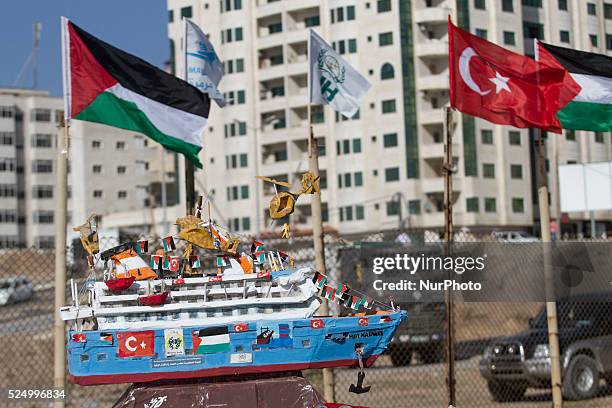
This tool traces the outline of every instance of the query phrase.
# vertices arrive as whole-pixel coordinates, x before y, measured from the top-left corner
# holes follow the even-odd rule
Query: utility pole
[[[185,180],[186,202],[186,214],[190,215],[194,215],[195,201],[195,182],[194,178],[195,168],[194,164],[189,159],[185,158]]]
[[[452,109],[447,106],[445,120],[446,124],[445,151],[445,160],[443,166],[443,170],[445,183],[444,194],[444,224],[445,256],[450,256],[452,251],[452,244],[454,237],[453,222],[452,179],[455,170],[452,149],[452,140],[454,131],[454,127],[452,121]],[[456,406],[455,354],[454,345],[454,307],[453,294],[452,290],[446,290],[445,295],[446,323],[446,376],[449,406]],[[449,279],[452,272],[449,270]]]
[[[66,352],[65,325],[59,314],[59,309],[65,305],[66,275],[66,249],[67,227],[67,169],[68,147],[68,123],[64,118],[59,128],[57,141],[58,149],[56,168],[56,203],[54,220],[55,224],[55,252],[54,325],[54,387],[61,390],[65,390]],[[65,408],[65,399],[55,399],[53,408]]]
[[[548,191],[548,180],[545,163],[545,142],[542,130],[538,130],[535,142],[538,191],[538,200],[540,216],[540,221],[543,255],[543,264],[545,279],[546,305],[548,324],[549,353],[551,361],[551,377],[553,408],[562,408],[563,403],[561,387],[562,385],[560,357],[557,312],[555,296],[555,285],[552,267],[551,239],[549,206]]]

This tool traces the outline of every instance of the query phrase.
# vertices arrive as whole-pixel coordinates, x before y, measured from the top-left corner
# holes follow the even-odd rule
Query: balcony
[[[427,194],[438,193],[444,193],[444,188],[445,184],[444,181],[444,177],[434,177],[421,179],[421,186],[423,193]],[[460,184],[460,177],[453,177],[452,184],[453,182],[453,191],[457,192],[461,191]]]
[[[444,158],[445,154],[444,147],[444,143],[427,143],[419,146],[419,154],[422,158],[426,160],[431,159],[437,159]],[[454,155],[455,157],[459,151],[460,147],[458,143],[453,143],[452,147]]]
[[[418,120],[420,125],[431,125],[443,123],[445,119],[444,114],[444,109],[429,109],[425,110],[418,110]]]
[[[448,2],[442,2],[439,6],[435,7],[428,7],[420,9],[414,11],[413,21],[418,24],[446,24],[448,19],[448,15],[452,13],[452,9],[448,6]]]
[[[449,90],[449,82],[448,69],[440,74],[436,75],[425,76],[417,78],[417,86],[418,90],[422,91],[427,90]]]
[[[417,57],[422,58],[437,58],[444,57],[448,56],[448,40],[428,40],[423,42],[415,44],[415,52]]]

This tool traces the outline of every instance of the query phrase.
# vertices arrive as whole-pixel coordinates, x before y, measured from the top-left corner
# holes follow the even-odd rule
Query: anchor
[[[356,347],[355,351],[357,352],[360,370],[357,376],[357,385],[351,384],[349,388],[349,392],[353,393],[358,394],[366,393],[370,391],[371,386],[363,386],[363,382],[365,378],[364,366],[362,357],[363,351],[363,347]]]

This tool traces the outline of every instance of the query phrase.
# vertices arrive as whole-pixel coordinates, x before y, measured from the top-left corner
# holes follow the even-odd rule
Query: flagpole
[[[186,214],[193,215],[195,206],[195,179],[194,175],[195,171],[195,167],[192,161],[185,157],[185,183],[186,205]],[[183,73],[183,80],[187,81],[187,22],[186,18],[183,18],[183,54],[184,58]]]
[[[549,348],[549,353],[551,361],[551,379],[553,408],[561,408],[563,404],[562,387],[557,310],[555,295],[555,285],[552,267],[550,219],[548,192],[548,177],[545,162],[545,141],[543,137],[543,131],[538,128],[535,143],[536,154],[535,157],[536,164],[538,191],[538,201],[540,217],[540,223],[543,252],[543,264],[545,279],[546,305]],[[534,37],[534,50],[535,60],[539,61],[538,44],[538,40]],[[539,84],[539,74],[537,78]]]
[[[62,16],[61,21],[62,60],[64,110],[64,116],[58,129],[57,146],[56,181],[56,203],[54,219],[55,223],[55,252],[54,315],[54,388],[64,391],[66,384],[66,354],[65,323],[59,314],[59,309],[65,305],[66,297],[66,265],[67,217],[67,169],[70,110],[70,54],[68,26],[68,20]],[[65,398],[54,399],[54,408],[65,408]]]
[[[312,195],[311,206],[313,234],[313,240],[315,255],[315,267],[318,272],[325,275],[326,271],[324,247],[321,192],[316,193]],[[307,111],[309,136],[308,140],[309,160],[309,171],[313,173],[315,181],[319,176],[318,149],[314,135],[311,116],[311,84],[312,76],[310,60],[311,44],[311,34],[309,30],[308,36],[307,47],[308,59],[309,63],[307,76],[308,88],[308,98]],[[326,401],[331,402],[335,401],[335,391],[333,370],[330,368],[323,368],[323,374],[324,396]],[[329,314],[329,308],[327,300],[323,300],[320,310],[321,315],[325,316]]]
[[[444,239],[446,243],[445,250],[445,256],[451,256],[452,244],[454,239],[453,222],[452,179],[454,171],[454,163],[452,149],[453,128],[452,125],[452,108],[447,106],[445,120],[446,124],[445,151],[445,161],[443,168],[445,184],[444,193],[444,218],[445,222]],[[445,295],[446,323],[446,357],[447,361],[446,368],[447,379],[448,401],[448,406],[455,406],[456,396],[455,361],[454,336],[454,302],[452,290],[446,290]],[[451,271],[448,272],[450,280]]]

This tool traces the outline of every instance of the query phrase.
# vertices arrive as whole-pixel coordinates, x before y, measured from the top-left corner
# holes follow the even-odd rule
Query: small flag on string
[[[144,254],[148,252],[148,241],[146,240],[140,240],[136,242],[135,249],[138,254]]]
[[[363,305],[365,309],[370,310],[373,308],[374,303],[374,299],[370,297],[366,296],[365,301]]]
[[[258,262],[261,266],[262,265],[264,264],[266,259],[265,254],[265,252],[262,252],[258,254]]]
[[[163,269],[166,270],[170,270],[170,264],[169,257],[164,257],[163,260]]]
[[[194,269],[198,269],[201,267],[200,258],[197,256],[190,256],[189,259],[189,263],[191,268]]]
[[[339,302],[341,299],[343,294],[350,291],[350,289],[346,284],[342,284],[342,286],[341,286],[336,289],[335,297]]]
[[[337,290],[333,288],[326,285],[325,285],[323,289],[323,294],[326,299],[330,300],[334,300],[336,291]]]
[[[162,242],[164,250],[164,252],[169,252],[175,250],[176,248],[173,237],[171,236],[167,236],[169,237],[165,237]]]
[[[100,343],[104,345],[113,345],[113,334],[109,332],[103,332],[101,333],[100,334]]]
[[[327,279],[325,275],[321,274],[320,272],[316,272],[313,278],[313,282],[317,288],[322,289],[325,284]]]
[[[258,241],[254,240],[251,246],[251,253],[256,254],[254,253],[259,252],[263,251],[263,243],[262,243]]]
[[[284,262],[288,260],[289,259],[289,255],[281,251],[277,251],[279,258]]]
[[[352,298],[353,302],[352,303],[351,308],[355,310],[359,310],[362,305],[364,304],[366,298],[362,297],[353,296]]]
[[[221,267],[226,266],[225,260],[223,256],[217,256],[216,259],[216,263],[217,267]]]
[[[161,255],[152,255],[150,259],[150,265],[151,269],[155,270],[159,270],[161,269],[161,265],[164,257]]]
[[[175,272],[179,270],[179,257],[177,256],[172,256],[170,257],[169,258],[169,270]]]

